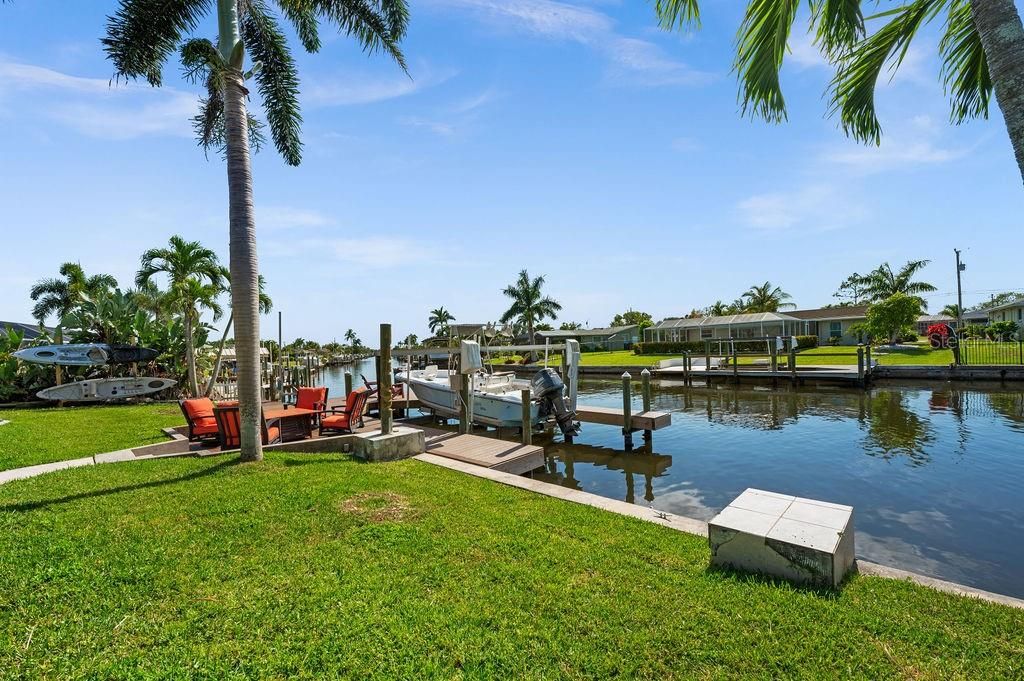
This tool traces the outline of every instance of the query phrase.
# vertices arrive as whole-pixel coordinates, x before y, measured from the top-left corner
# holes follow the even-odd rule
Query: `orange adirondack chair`
[[[363,425],[362,417],[369,394],[365,387],[355,388],[348,396],[344,408],[335,408],[321,412],[321,417],[319,423],[319,434],[323,435],[325,431],[332,431],[346,433],[352,433],[357,428]]]

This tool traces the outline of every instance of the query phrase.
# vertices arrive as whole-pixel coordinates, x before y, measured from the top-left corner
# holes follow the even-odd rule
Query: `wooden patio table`
[[[294,408],[286,409],[279,408],[264,410],[264,418],[268,421],[278,420],[281,431],[281,440],[284,442],[311,438],[312,434],[312,418],[317,413],[313,410]]]

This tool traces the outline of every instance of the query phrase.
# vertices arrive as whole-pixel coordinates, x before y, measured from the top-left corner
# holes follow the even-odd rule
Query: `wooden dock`
[[[576,412],[577,419],[581,422],[617,426],[625,429],[625,417],[622,408],[603,407],[587,405],[577,405]],[[651,431],[662,429],[671,425],[671,413],[655,411],[643,411],[631,414],[630,429],[636,431],[642,430]]]
[[[520,475],[544,466],[544,447],[529,445],[525,445],[489,437],[471,434],[463,434],[407,424],[425,431],[427,453],[499,471]]]

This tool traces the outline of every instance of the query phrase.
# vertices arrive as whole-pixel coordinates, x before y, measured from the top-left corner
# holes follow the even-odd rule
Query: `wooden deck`
[[[427,453],[491,469],[518,475],[527,473],[544,465],[544,447],[532,445],[525,445],[480,435],[455,433],[412,424],[406,424],[424,430],[426,437]]]
[[[577,419],[582,422],[617,426],[625,428],[625,415],[621,408],[602,407],[578,404],[576,410]],[[631,415],[630,426],[632,430],[658,430],[671,425],[671,412],[641,411]]]

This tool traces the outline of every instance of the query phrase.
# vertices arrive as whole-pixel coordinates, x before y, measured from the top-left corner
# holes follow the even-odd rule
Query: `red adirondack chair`
[[[188,438],[190,442],[196,442],[217,439],[219,431],[214,414],[214,402],[208,398],[180,399],[178,404],[186,420],[188,427]]]
[[[284,404],[284,408],[287,409],[291,406],[301,409],[308,409],[318,413],[313,416],[314,424],[318,422],[319,414],[327,409],[327,402],[329,389],[322,386],[320,387],[298,387],[296,395],[296,401],[294,405]]]
[[[214,410],[215,417],[222,449],[232,449],[240,447],[240,414],[238,406],[217,406]],[[281,430],[276,420],[268,424],[267,420],[261,414],[262,432],[262,441],[264,445],[281,442]]]

